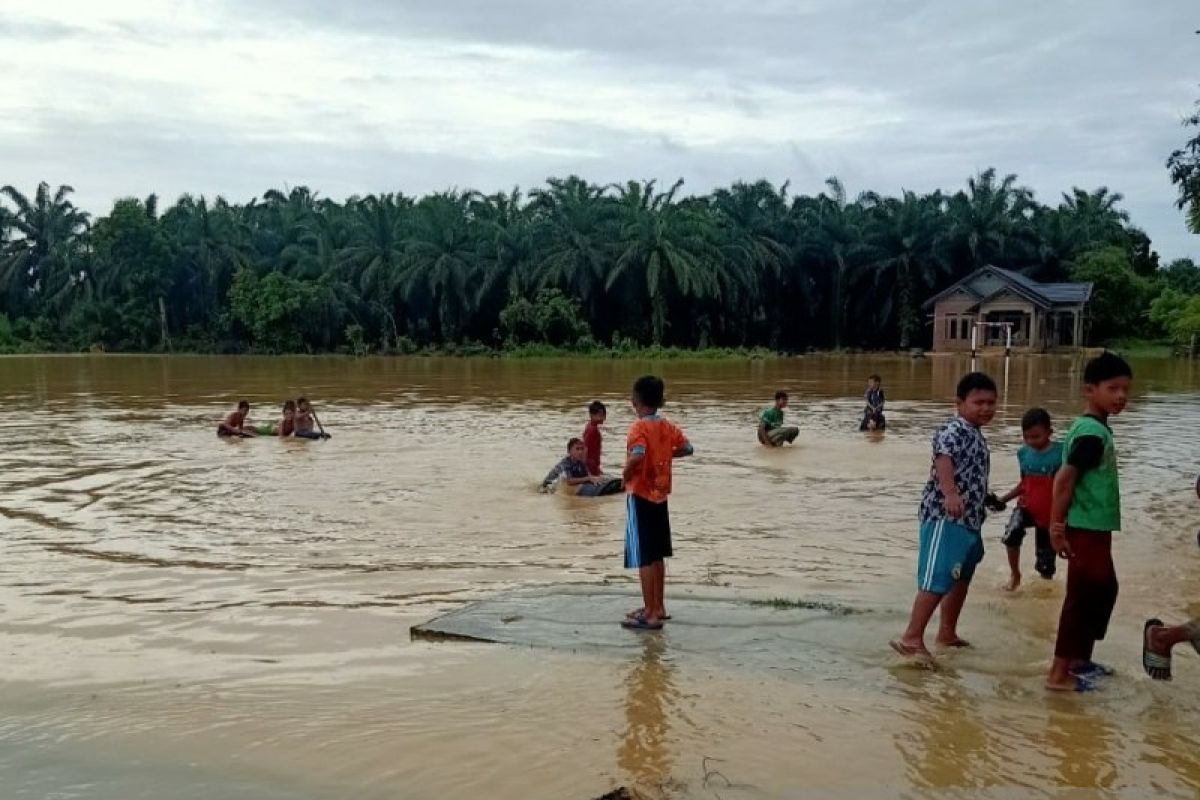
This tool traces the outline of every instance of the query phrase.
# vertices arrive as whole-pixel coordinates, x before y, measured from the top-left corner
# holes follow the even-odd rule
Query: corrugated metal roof
[[[1093,288],[1093,283],[1048,283],[1039,285],[1038,291],[1055,304],[1075,304],[1087,302],[1090,298]]]
[[[1063,305],[1076,305],[1089,302],[1094,284],[1088,283],[1040,283],[1018,272],[988,265],[977,270],[928,300],[923,306],[928,307],[957,290],[962,289],[978,296],[979,292],[973,290],[972,281],[981,274],[990,271],[1011,284],[1014,290],[1030,296],[1033,302],[1040,300],[1042,304],[1048,307]]]

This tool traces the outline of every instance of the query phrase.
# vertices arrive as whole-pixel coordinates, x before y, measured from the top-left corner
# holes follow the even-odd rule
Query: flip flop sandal
[[[1092,679],[1104,677],[1110,677],[1115,675],[1115,671],[1112,667],[1092,661],[1090,661],[1085,664],[1077,668],[1069,671],[1071,675],[1088,679]]]
[[[643,607],[631,612],[626,615],[626,619],[631,619],[636,617],[645,615],[645,608]],[[669,613],[659,617],[660,620],[665,621],[671,620],[673,618]]]
[[[1099,687],[1094,681],[1082,676],[1075,676],[1076,684],[1073,692],[1082,693],[1097,691]]]
[[[1200,621],[1193,621],[1186,623],[1183,627],[1189,634],[1190,643],[1199,655],[1200,653]]]
[[[1145,672],[1154,680],[1172,681],[1171,660],[1170,654],[1164,656],[1150,650],[1149,643],[1149,634],[1151,628],[1164,626],[1162,621],[1155,618],[1147,620],[1144,625],[1143,637],[1142,662]]]
[[[661,621],[653,622],[648,621],[644,616],[639,615],[632,618],[627,618],[621,621],[621,626],[628,629],[637,630],[649,630],[653,631],[662,629],[663,625]]]

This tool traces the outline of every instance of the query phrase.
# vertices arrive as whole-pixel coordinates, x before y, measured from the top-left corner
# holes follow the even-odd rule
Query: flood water
[[[1009,596],[999,514],[984,528],[987,549],[960,627],[976,648],[946,656],[937,672],[900,666],[886,644],[902,628],[914,589],[917,499],[928,470],[929,434],[950,412],[955,381],[969,364],[954,358],[816,357],[766,362],[638,362],[97,356],[0,358],[0,784],[4,798],[590,798],[623,784],[652,797],[1196,797],[1200,789],[1200,657],[1177,649],[1175,682],[1154,684],[1139,669],[1141,624],[1151,614],[1178,621],[1200,614],[1200,505],[1193,491],[1200,441],[1200,369],[1185,361],[1136,361],[1135,399],[1116,424],[1128,527],[1115,543],[1121,594],[1109,638],[1096,653],[1119,672],[1096,694],[1048,698],[1040,683],[1052,647],[1065,570],[1051,583],[1036,576],[1028,543],[1024,588]],[[769,628],[755,634],[756,649],[672,647],[671,627],[705,623],[680,617],[662,635],[633,634],[626,648],[532,647],[410,640],[409,627],[477,600],[529,589],[593,587],[636,594],[634,576],[621,569],[623,501],[538,494],[536,485],[585,423],[584,405],[597,397],[610,405],[604,462],[615,468],[631,413],[626,398],[632,378],[652,368],[667,379],[668,414],[686,428],[698,454],[677,468],[672,506],[676,556],[669,564],[668,607],[672,596],[825,601],[856,611],[800,644],[772,642]],[[1020,413],[1041,403],[1063,424],[1079,408],[1081,362],[1065,357],[983,361],[1002,386],[1001,409],[990,429],[994,489],[1015,484]],[[330,441],[218,440],[215,423],[242,396],[265,421],[286,396],[312,397]],[[755,444],[755,415],[779,387],[792,391],[789,419],[803,430],[795,447],[769,451]],[[884,375],[890,429],[881,437],[857,433],[860,398],[870,371]]]

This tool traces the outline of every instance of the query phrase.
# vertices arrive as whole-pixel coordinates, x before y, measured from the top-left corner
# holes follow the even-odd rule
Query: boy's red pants
[[[1067,587],[1060,619],[1054,656],[1075,660],[1091,660],[1095,642],[1103,639],[1117,598],[1119,586],[1111,554],[1112,533],[1067,529],[1067,539],[1074,556],[1068,562]]]

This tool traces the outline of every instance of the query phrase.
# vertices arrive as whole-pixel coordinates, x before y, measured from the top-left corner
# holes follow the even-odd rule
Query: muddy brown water
[[[5,798],[583,798],[627,784],[650,797],[1197,797],[1200,782],[1200,657],[1180,651],[1174,684],[1153,684],[1139,670],[1140,623],[1153,613],[1175,620],[1200,613],[1200,505],[1193,491],[1200,441],[1200,369],[1186,361],[1137,361],[1136,398],[1116,423],[1128,526],[1115,545],[1122,592],[1111,633],[1096,655],[1119,669],[1101,693],[1047,698],[1040,677],[1051,648],[1064,581],[1037,579],[1028,552],[1024,589],[1007,596],[1000,517],[986,527],[987,552],[961,626],[976,648],[945,657],[935,673],[898,666],[885,642],[901,627],[914,587],[917,496],[926,475],[930,432],[950,411],[949,397],[967,361],[862,356],[755,362],[638,362],[300,358],[17,357],[0,359],[0,710],[0,774]],[[756,630],[737,647],[673,647],[671,632],[633,639],[624,647],[532,647],[409,640],[409,627],[475,600],[540,589],[635,591],[621,565],[622,501],[539,495],[535,486],[585,420],[584,404],[599,397],[611,407],[604,462],[615,466],[628,422],[627,386],[649,368],[666,375],[670,415],[687,429],[698,455],[678,468],[672,506],[678,556],[670,562],[668,595],[818,601],[857,610],[795,640]],[[1001,409],[990,429],[996,489],[1015,483],[1020,413],[1042,403],[1063,423],[1078,407],[1081,363],[1065,357],[982,362],[1002,385]],[[217,440],[214,423],[239,396],[256,404],[252,418],[271,418],[280,399],[304,393],[333,437],[329,442]],[[769,451],[754,443],[754,415],[778,387],[790,388],[801,437],[793,448]],[[864,378],[875,370],[884,376],[890,427],[881,437],[856,432]]]

